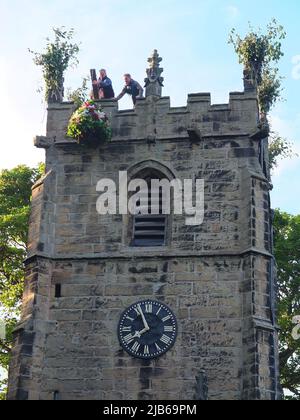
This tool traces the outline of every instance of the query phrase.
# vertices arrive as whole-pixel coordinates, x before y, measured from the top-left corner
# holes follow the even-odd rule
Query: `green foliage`
[[[256,30],[250,25],[248,34],[243,38],[238,35],[235,29],[232,30],[229,39],[229,43],[233,45],[239,59],[239,62],[244,65],[245,69],[249,71],[257,85],[261,112],[268,113],[272,107],[281,97],[281,90],[282,78],[278,76],[278,69],[273,67],[274,63],[278,63],[283,55],[282,48],[282,42],[286,36],[283,26],[279,25],[275,18],[267,26],[267,30],[264,34],[261,29]]]
[[[37,168],[33,169],[23,165],[17,167],[11,170],[4,170],[0,172],[0,313],[1,321],[5,323],[6,327],[6,336],[5,340],[0,340],[0,368],[7,370],[8,366],[12,341],[12,332],[19,315],[19,307],[24,285],[24,279],[23,262],[26,256],[26,244],[28,228],[28,221],[30,210],[31,188],[36,181],[44,172],[44,165],[40,164]],[[0,399],[4,399],[5,387],[5,380],[0,382]]]
[[[71,138],[76,139],[79,144],[97,144],[101,142],[106,141],[111,139],[111,128],[110,128],[107,116],[101,109],[94,101],[87,101],[76,111],[75,111],[70,120],[68,127],[67,135]]]
[[[271,109],[278,101],[282,100],[282,84],[283,78],[278,75],[279,71],[277,68],[266,67],[262,75],[261,81],[258,87],[258,98],[261,112],[267,114]]]
[[[0,380],[0,401],[5,400],[6,400],[6,395],[7,383],[7,379],[2,379],[4,380]]]
[[[63,100],[63,89],[64,73],[70,65],[74,66],[78,64],[77,56],[79,51],[79,46],[75,43],[71,43],[74,33],[73,29],[66,31],[63,26],[62,28],[53,28],[55,38],[53,43],[48,37],[45,50],[43,53],[39,53],[29,50],[34,56],[34,62],[37,66],[41,66],[45,83],[45,100],[48,102],[58,102]]]
[[[287,140],[288,139],[282,137],[278,134],[277,133],[271,132],[270,138],[269,149],[269,158],[270,170],[275,169],[278,165],[278,161],[284,159],[288,158],[292,158],[299,155],[293,152],[293,147],[292,143]]]
[[[275,214],[274,226],[275,232],[275,255],[278,267],[278,285],[279,305],[278,309],[280,332],[280,359],[281,381],[284,388],[292,393],[294,397],[287,398],[300,400],[300,340],[297,341],[292,338],[292,331],[295,326],[292,321],[294,316],[300,315],[300,215],[294,216],[284,213],[277,210]]]
[[[68,89],[67,96],[68,101],[73,102],[74,102],[75,105],[77,109],[78,108],[88,99],[88,93],[89,89],[88,87],[89,77],[84,77],[82,80],[82,84],[80,87],[73,91],[70,89]]]

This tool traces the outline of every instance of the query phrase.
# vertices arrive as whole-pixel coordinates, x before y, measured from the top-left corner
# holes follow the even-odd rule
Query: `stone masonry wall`
[[[65,137],[66,127],[74,106],[68,103],[51,105],[48,112],[47,137],[36,138],[36,146],[46,148],[46,176],[34,188],[29,240],[28,272],[21,326],[17,331],[10,377],[10,399],[86,399],[199,399],[196,378],[203,369],[208,377],[209,399],[275,399],[278,395],[277,337],[274,311],[269,184],[259,160],[259,141],[256,137],[258,117],[256,95],[250,92],[230,94],[230,104],[211,106],[209,93],[189,95],[187,107],[171,108],[169,98],[149,97],[138,102],[135,110],[119,111],[115,101],[103,101],[102,105],[111,118],[113,133],[112,141],[95,149],[83,148]],[[170,216],[167,247],[159,248],[131,248],[128,236],[129,217],[121,216],[99,216],[96,212],[96,183],[103,178],[118,180],[118,172],[127,170],[131,177],[146,167],[156,169],[170,178],[203,178],[205,182],[205,216],[203,225],[195,227],[186,226],[184,216]],[[117,337],[117,326],[120,315],[128,305],[144,298],[153,298],[167,303],[174,310],[179,322],[179,334],[175,347],[161,358],[149,362],[133,359],[121,350]],[[55,297],[55,287],[58,283],[61,287],[61,297]]]
[[[54,391],[59,391],[62,399],[197,399],[196,377],[203,369],[207,373],[209,385],[209,399],[240,399],[242,376],[242,338],[241,287],[244,276],[243,269],[243,260],[235,257],[227,259],[213,258],[180,258],[134,259],[121,261],[109,260],[100,260],[76,262],[68,260],[54,262],[52,276],[52,297],[50,307],[41,393],[41,399],[52,399]],[[179,333],[175,347],[157,361],[142,361],[131,358],[120,348],[116,332],[120,313],[131,304],[144,298],[152,298],[164,302],[174,310],[179,322]],[[54,286],[57,282],[62,284],[62,298],[54,299]]]

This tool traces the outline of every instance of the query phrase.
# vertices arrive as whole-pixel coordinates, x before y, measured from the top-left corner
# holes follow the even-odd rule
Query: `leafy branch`
[[[286,159],[290,159],[298,156],[298,154],[294,152],[293,148],[293,144],[287,139],[282,137],[277,133],[271,131],[270,135],[269,150],[269,160],[270,170],[275,169],[278,165],[279,160]]]
[[[277,101],[282,99],[281,93],[282,77],[280,77],[278,68],[274,65],[278,63],[283,56],[282,47],[282,42],[286,37],[286,33],[283,26],[279,25],[275,18],[267,26],[267,30],[264,34],[261,29],[255,30],[249,23],[249,33],[243,38],[237,34],[236,30],[232,29],[229,39],[229,44],[233,45],[239,59],[239,61],[250,74],[258,91],[258,97],[261,112],[267,114]]]
[[[33,59],[35,64],[42,67],[43,76],[45,84],[45,99],[48,103],[55,102],[59,102],[63,101],[64,91],[63,85],[64,81],[64,74],[69,66],[75,66],[79,63],[77,57],[79,50],[79,46],[75,43],[71,42],[74,35],[74,28],[68,31],[63,27],[61,28],[53,28],[55,38],[53,43],[49,38],[46,38],[47,42],[45,50],[43,53],[35,52],[29,49],[29,52],[33,54],[34,58]]]
[[[69,87],[67,90],[67,100],[74,103],[76,107],[77,108],[78,108],[87,100],[88,96],[89,86],[88,88],[89,78],[88,76],[82,78],[82,85],[78,88],[77,89],[72,91]]]

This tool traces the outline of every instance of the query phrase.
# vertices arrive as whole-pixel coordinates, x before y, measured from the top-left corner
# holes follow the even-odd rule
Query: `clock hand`
[[[142,335],[149,331],[149,329],[147,328],[142,329],[144,330],[137,332],[139,331],[135,332],[135,333],[132,337],[132,339],[139,338],[141,338]]]
[[[141,336],[141,332],[137,332],[132,336],[133,340],[135,338],[140,338]]]
[[[144,334],[150,330],[151,329],[149,328],[150,329],[146,328],[144,329],[143,330],[139,332],[140,336]]]
[[[150,329],[148,324],[146,320],[140,305],[138,305],[138,309],[141,315],[146,331],[149,331]]]

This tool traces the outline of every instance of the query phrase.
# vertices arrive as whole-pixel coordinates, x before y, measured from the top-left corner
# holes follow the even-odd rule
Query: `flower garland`
[[[94,101],[90,100],[85,102],[81,107],[74,112],[70,120],[67,133],[68,137],[75,139],[79,144],[96,145],[100,143],[111,139],[112,134],[107,115]]]

